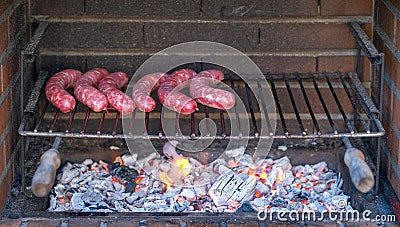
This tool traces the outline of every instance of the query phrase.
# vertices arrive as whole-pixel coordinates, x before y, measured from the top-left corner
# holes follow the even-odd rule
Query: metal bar
[[[299,114],[299,110],[298,109],[292,92],[291,89],[289,82],[286,77],[284,79],[288,93],[290,98],[295,115],[298,123],[298,125],[303,135],[306,135],[307,133],[303,126],[302,121]]]
[[[114,136],[116,135],[119,122],[121,114],[122,113],[118,112],[117,111],[116,116],[113,128],[112,135]]]
[[[273,133],[273,132],[267,109],[266,102],[263,90],[263,87],[262,87],[260,82],[257,82],[258,89],[260,93],[261,103],[260,107],[265,116],[267,128],[267,134],[271,135],[272,137]]]
[[[28,55],[34,55],[39,45],[46,30],[49,24],[48,22],[41,22],[38,26],[30,42],[25,50],[25,53]]]
[[[261,136],[230,136],[228,135],[224,137],[222,136],[199,136],[191,137],[182,135],[170,136],[147,135],[134,135],[118,134],[114,135],[110,134],[100,134],[102,135],[92,134],[73,133],[57,132],[50,133],[48,132],[41,132],[35,133],[31,131],[22,131],[20,135],[25,136],[55,137],[58,136],[65,138],[97,138],[110,139],[114,138],[125,139],[134,139],[141,140],[139,139],[147,140],[145,139],[160,140],[170,139],[175,140],[200,140],[209,139],[224,140],[228,139],[235,140],[263,139],[303,139],[326,138],[356,137],[355,136],[359,137],[370,138],[382,136],[385,134],[381,131],[368,133],[363,132],[353,133],[353,134],[344,132],[339,134],[337,133],[328,133],[319,135],[317,134],[309,134],[305,135],[299,134],[287,135]]]
[[[102,113],[102,117],[100,118],[99,125],[97,130],[97,134],[101,134],[101,132],[103,125],[105,117],[106,111],[103,110]]]
[[[47,111],[47,109],[49,105],[49,101],[46,100],[45,104],[40,115],[38,122],[34,130],[34,132],[38,132],[38,130],[46,113]]]
[[[251,117],[254,129],[255,135],[259,135],[259,133],[255,118],[254,112],[253,105],[252,101],[249,87],[246,82],[245,86],[246,94],[249,107]]]
[[[326,83],[327,82],[330,89],[332,95],[339,109],[340,113],[341,113],[344,120],[351,134],[354,134],[356,132],[355,130],[349,121],[345,112],[342,106],[330,81],[328,76],[325,75],[326,79]]]
[[[205,117],[208,118],[209,118],[208,106],[207,108],[207,106],[203,106],[205,107]],[[210,132],[210,125],[208,119],[206,122],[206,126],[207,132]],[[207,134],[208,137],[210,134]]]
[[[163,128],[162,124],[163,112],[160,113],[159,124],[159,133],[158,133],[160,137],[163,136]]]
[[[30,96],[28,100],[28,103],[24,111],[25,113],[29,112],[30,113],[34,113],[36,109],[37,103],[38,103],[42,88],[43,88],[45,81],[48,75],[48,72],[42,71],[39,74],[37,81],[36,81]],[[20,78],[24,79],[23,77]]]
[[[70,130],[72,126],[73,121],[76,111],[78,105],[77,104],[73,110],[72,110],[68,123],[66,131],[68,133]]]
[[[351,28],[351,32],[352,32],[358,44],[362,49],[373,65],[374,64],[380,64],[381,62],[380,54],[361,27],[358,23],[352,22],[350,24]]]
[[[226,137],[225,127],[225,123],[224,114],[223,110],[219,110],[220,115],[221,125],[222,136],[225,137]]]
[[[55,125],[58,119],[60,112],[61,111],[57,110],[54,116],[53,120],[51,124],[51,126],[49,130],[50,133],[52,133]]]
[[[180,136],[181,134],[179,120],[179,113],[176,112],[175,115],[175,120],[176,118],[175,125],[175,134],[176,136]]]
[[[313,122],[314,127],[316,128],[317,134],[321,134],[321,131],[318,123],[316,119],[311,105],[307,94],[304,87],[302,80],[301,80],[299,75],[296,73],[299,84],[305,101],[309,112]]]
[[[323,108],[328,120],[331,127],[332,127],[333,133],[333,134],[337,134],[338,132],[331,117],[330,113],[327,107],[325,102],[318,85],[315,78],[313,74],[311,74],[312,76],[313,84],[318,96]]]
[[[283,113],[282,108],[280,104],[279,99],[277,94],[275,85],[273,80],[272,78],[267,80],[270,82],[271,87],[275,102],[280,117],[283,130],[283,131],[286,137],[290,135],[286,125],[285,119]]]
[[[190,136],[192,137],[196,136],[195,129],[195,117],[193,112],[191,115],[191,122],[190,120],[191,124],[191,132]]]
[[[235,115],[237,126],[238,132],[238,136],[241,136],[242,134],[241,129],[241,125],[239,117],[238,108],[237,110],[237,105],[234,106]],[[232,78],[230,81],[232,90],[236,92],[235,88],[234,81]],[[208,130],[210,129],[208,128],[207,128]]]
[[[85,116],[84,123],[82,127],[81,134],[83,134],[86,130],[87,125],[90,115],[91,109],[89,108],[87,108],[87,111]]]
[[[145,131],[148,132],[149,118],[149,114],[151,113],[147,112],[145,114]]]
[[[133,111],[131,116],[130,125],[129,135],[131,135],[133,133],[134,125],[136,115],[136,111],[137,110]]]
[[[362,116],[357,107],[356,101],[353,98],[344,80],[342,75],[340,74],[339,73],[339,77],[345,91],[348,97],[350,102],[353,107],[356,114],[356,116],[358,116],[364,128],[367,132],[368,133],[370,132],[369,128],[366,123]]]
[[[359,98],[361,99],[362,103],[364,103],[367,111],[370,113],[377,114],[379,115],[380,113],[379,109],[377,109],[377,108],[369,96],[366,92],[365,89],[360,81],[358,77],[355,73],[348,73],[349,76],[351,80],[349,81],[354,85],[353,89],[359,94]]]

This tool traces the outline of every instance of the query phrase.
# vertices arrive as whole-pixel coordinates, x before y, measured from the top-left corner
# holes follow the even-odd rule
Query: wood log
[[[369,191],[373,188],[374,184],[374,176],[371,170],[368,165],[365,161],[365,157],[361,151],[355,148],[351,147],[351,148],[346,149],[344,160],[346,165],[349,169],[351,179],[355,187],[361,192],[365,193]]]
[[[61,163],[61,157],[59,153],[56,149],[52,148],[42,154],[40,164],[35,173],[32,180],[32,191],[35,196],[40,197],[44,197],[48,195],[50,191],[54,184],[57,169],[58,169]]]

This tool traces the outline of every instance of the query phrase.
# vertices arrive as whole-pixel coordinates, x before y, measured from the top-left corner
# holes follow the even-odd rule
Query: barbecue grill
[[[380,148],[379,139],[385,133],[380,121],[384,56],[377,51],[359,24],[351,21],[348,25],[357,43],[357,68],[355,72],[315,73],[273,73],[264,75],[271,89],[277,113],[268,113],[268,97],[261,96],[257,104],[257,94],[262,94],[264,87],[256,80],[252,81],[259,92],[255,94],[239,76],[223,68],[226,75],[224,82],[234,90],[245,105],[245,113],[233,108],[229,119],[226,111],[213,109],[200,105],[198,111],[190,115],[184,116],[172,113],[172,118],[176,117],[175,126],[175,135],[166,135],[163,131],[161,121],[163,113],[159,107],[152,113],[133,112],[129,119],[130,130],[124,134],[121,115],[114,111],[95,113],[81,103],[70,113],[62,113],[49,103],[44,96],[44,84],[54,71],[45,70],[40,63],[40,46],[46,34],[49,24],[46,18],[39,18],[40,22],[37,26],[31,42],[22,54],[21,60],[23,67],[22,74],[30,78],[38,78],[31,92],[18,132],[29,141],[33,138],[63,138],[63,141],[79,141],[83,143],[92,138],[95,143],[103,140],[118,141],[124,139],[137,141],[148,140],[159,142],[170,140],[206,140],[213,139],[217,141],[242,140],[257,141],[263,139],[282,141],[297,141],[339,139],[345,137],[351,138],[353,142],[360,144],[360,138],[365,138],[367,142],[372,141],[371,146],[376,146],[373,156],[375,164],[367,154],[367,162],[373,170],[376,178],[375,183],[379,181]],[[218,223],[222,226],[226,226],[228,222],[236,222],[240,223],[253,222],[265,227],[266,222],[257,222],[255,214],[241,214],[240,219],[227,214],[214,215],[206,214],[192,214],[150,213],[132,214],[57,213],[50,216],[62,218],[77,215],[97,215],[108,218],[130,218],[142,226],[146,226],[149,220],[157,216],[162,221],[169,221],[184,226],[191,221],[199,222]],[[361,61],[365,55],[372,65],[372,76],[381,88],[378,94],[371,99],[359,78],[361,71]],[[200,135],[198,124],[202,118],[210,118],[217,124],[217,136]],[[268,133],[262,132],[261,119],[266,118],[277,121],[276,130],[273,125],[268,125]],[[241,134],[240,118],[248,118],[250,125],[250,134]],[[49,217],[45,211],[39,210],[27,214],[37,217]],[[357,204],[354,200],[359,194],[348,185],[346,190],[352,193],[353,204]],[[196,62],[197,71],[210,66],[201,62]],[[341,167],[346,177],[347,170]],[[50,23],[57,23],[57,18],[52,22],[50,17]],[[26,150],[21,160],[25,160]],[[337,152],[336,156],[341,156],[342,152]],[[338,165],[343,165],[343,161],[338,161]],[[374,104],[373,100],[378,103],[378,107]],[[375,192],[379,188],[376,183]],[[47,206],[47,199],[43,202]]]

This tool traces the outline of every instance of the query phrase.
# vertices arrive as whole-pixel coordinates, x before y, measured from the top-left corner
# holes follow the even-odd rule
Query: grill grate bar
[[[68,133],[71,129],[74,117],[75,117],[76,110],[77,108],[77,104],[74,109],[73,109],[69,119],[66,132]]]
[[[273,132],[271,124],[268,113],[268,108],[267,110],[266,102],[264,94],[264,89],[262,87],[260,82],[257,82],[258,89],[260,94],[261,102],[260,108],[262,109],[262,114],[263,112],[265,119],[266,117],[267,133],[267,134],[272,136],[273,134]]]
[[[342,75],[340,74],[339,73],[339,77],[343,87],[346,93],[353,108],[356,114],[357,118],[358,119],[360,120],[363,127],[366,131],[368,133],[370,132],[366,123],[364,119],[363,119],[359,110],[357,107],[357,103],[352,96],[347,86],[345,81],[344,80]]]
[[[303,125],[295,100],[292,92],[291,89],[288,79],[284,76],[284,79],[288,93],[290,98],[295,115],[298,123],[299,129],[300,127],[301,132],[303,135],[307,135],[307,133]]]
[[[118,112],[117,112],[113,128],[112,135],[116,135],[117,134],[117,130],[121,114]]]
[[[45,114],[46,114],[48,106],[49,106],[49,101],[46,100],[45,105],[44,105],[41,113],[37,124],[35,128],[34,127],[34,132],[38,132],[38,130],[40,127],[43,120]]]
[[[92,109],[88,108],[87,109],[84,121],[81,132],[81,134],[85,133],[88,121],[90,116],[91,110]]]
[[[53,120],[51,124],[49,132],[51,132],[49,133],[53,132],[54,127],[57,122],[60,112],[61,111],[57,110],[53,118]]]
[[[325,78],[330,90],[333,97],[338,107],[340,112],[342,115],[343,119],[345,122],[351,134],[354,134],[355,132],[353,127],[348,119],[340,102],[333,87],[331,82],[329,78],[326,74],[324,74]]]
[[[338,73],[330,74],[295,74],[265,75],[270,86],[273,97],[266,96],[266,87],[259,81],[251,81],[257,86],[253,92],[249,84],[231,78],[227,82],[239,98],[243,99],[246,112],[242,112],[237,104],[228,113],[231,118],[227,118],[225,110],[212,110],[208,107],[201,105],[196,113],[190,115],[180,115],[175,112],[175,136],[163,134],[162,116],[171,117],[174,112],[159,112],[145,113],[135,110],[130,116],[129,134],[122,134],[121,115],[114,110],[110,112],[92,113],[90,109],[80,104],[68,114],[61,113],[46,100],[42,105],[34,105],[40,109],[37,123],[32,112],[26,113],[19,128],[19,134],[26,136],[35,136],[81,138],[121,138],[161,140],[170,139],[178,140],[183,139],[215,139],[219,140],[230,139],[240,140],[266,138],[283,139],[290,138],[294,139],[317,138],[334,138],[347,136],[358,137],[368,137],[383,136],[384,130],[376,115],[376,108],[363,88],[356,74],[342,74]],[[205,117],[217,122],[217,136],[201,135],[200,129],[197,125]],[[277,119],[279,127],[277,131],[272,130],[272,116],[268,108],[271,101],[275,103]],[[240,122],[245,118],[250,122],[250,134],[242,134],[244,129]],[[346,92],[347,98],[339,99],[339,90]],[[211,121],[205,121],[208,133],[211,128]],[[311,94],[308,89],[316,93],[315,99],[311,99]],[[312,132],[305,129],[306,127],[314,127]],[[329,126],[322,127],[325,120]],[[256,104],[255,97],[260,99]],[[330,112],[332,106],[335,112]],[[144,115],[138,117],[139,112]],[[183,126],[182,131],[179,124]]]
[[[303,83],[298,74],[296,74],[297,79],[299,84],[305,101],[307,106],[307,108],[309,112],[313,122],[313,124],[316,130],[318,135],[322,134],[318,123],[316,119],[311,105],[307,94],[304,87]]]
[[[100,118],[99,125],[97,130],[97,134],[101,134],[101,132],[103,125],[105,117],[106,111],[103,111],[102,113],[102,117]]]
[[[325,102],[318,85],[314,75],[312,75],[312,78],[313,84],[318,96],[323,108],[328,120],[331,127],[333,131],[333,134],[338,134],[338,132],[330,114]]]
[[[270,84],[273,95],[275,101],[276,107],[278,111],[282,126],[284,134],[287,136],[289,136],[289,132],[286,124],[282,109],[277,93],[277,91],[273,79],[269,79]]]
[[[256,122],[253,106],[252,100],[250,92],[250,89],[248,85],[246,84],[245,83],[245,87],[247,99],[249,107],[250,114],[252,121],[254,129],[254,132],[255,136],[258,136],[259,134],[258,128]]]

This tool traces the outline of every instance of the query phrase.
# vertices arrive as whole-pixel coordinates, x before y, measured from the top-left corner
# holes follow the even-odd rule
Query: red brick
[[[400,130],[400,102],[398,98],[394,94],[393,99],[393,104],[392,117],[392,121]]]
[[[1,92],[4,92],[12,78],[16,73],[18,71],[19,63],[19,53],[15,52],[15,53],[10,54],[6,62],[2,65],[1,82]]]
[[[170,227],[176,227],[180,226],[179,223],[179,222],[166,221],[164,222],[149,222],[147,226],[150,227],[157,227],[161,226]]]
[[[384,80],[383,91],[383,101],[382,106],[383,104],[383,111],[388,118],[391,119],[391,117],[392,113],[391,113],[393,105],[393,93],[392,91],[386,82]]]
[[[44,227],[42,226],[50,227],[54,227],[59,226],[60,222],[60,220],[31,220],[30,222],[29,220],[28,227]]]
[[[371,0],[321,0],[321,16],[356,16],[358,15],[363,16],[372,16],[373,14],[373,1]]]
[[[396,58],[388,48],[385,48],[384,55],[385,53],[385,70],[391,77],[397,87],[400,87],[400,64],[397,60]]]
[[[382,28],[388,35],[393,42],[394,40],[394,29],[395,17],[391,12],[385,5],[382,1],[378,1],[378,10],[377,19],[378,23]]]
[[[79,218],[70,219],[68,225],[70,227],[74,227],[91,226],[98,226],[100,225],[100,221],[99,219],[87,218],[83,219]]]
[[[380,158],[381,156],[380,163],[380,168],[382,172],[383,175],[387,177],[388,181],[390,179],[389,177],[391,165],[390,166],[390,162],[389,160],[385,154],[382,148],[381,151]],[[387,136],[386,134],[385,139]]]
[[[5,152],[5,157],[6,163],[7,165],[12,155],[12,153],[16,145],[17,139],[17,134],[15,130],[12,130],[8,135],[3,143],[2,148],[3,146],[3,152]]]
[[[7,173],[5,177],[1,183],[0,184],[0,211],[2,211],[4,207],[8,195],[11,187],[12,181],[12,173],[11,168]]]
[[[3,227],[19,227],[21,225],[22,221],[20,220],[7,220],[3,222],[0,222],[0,226]]]
[[[7,46],[8,42],[7,24],[6,22],[5,22],[1,24],[0,25],[0,56],[3,53]]]
[[[284,1],[278,0],[272,0],[266,1],[262,0],[242,1],[224,1],[202,0],[203,15],[210,17],[273,17],[296,16],[318,16],[318,4],[317,0],[288,0]]]
[[[318,57],[318,71],[321,72],[339,72],[337,71],[344,72],[355,72],[356,70],[356,57],[344,56],[338,56],[330,57],[332,56],[326,57]]]
[[[395,42],[397,49],[400,49],[400,36],[399,38],[400,32],[400,20],[397,20],[396,29],[395,27],[396,31],[396,37]]]
[[[13,40],[17,33],[21,31],[23,27],[26,23],[26,19],[25,21],[26,16],[25,13],[26,13],[25,4],[21,4],[20,6],[16,8],[12,15],[9,17],[8,22],[8,35],[9,41]]]
[[[129,221],[116,221],[112,220],[114,221],[107,221],[107,227],[139,227],[139,222]]]
[[[393,168],[391,168],[390,171],[391,172],[390,177],[390,182],[392,186],[392,187],[399,198],[400,198],[400,180],[396,173],[395,172]]]
[[[400,9],[400,1],[396,0],[388,0],[398,9]]]
[[[362,57],[361,61],[362,67],[362,75],[360,75],[360,81],[363,82],[370,82],[372,78],[371,77],[371,71],[372,65],[367,57]]]
[[[10,114],[11,96],[8,96],[0,107],[0,111],[1,115],[0,120],[0,135],[3,133],[7,125],[9,120],[10,120]]]
[[[296,57],[274,56],[272,57],[268,56],[264,56],[260,57],[256,56],[249,56],[255,63],[260,69],[264,73],[270,73],[274,74],[283,73],[296,73],[294,72],[303,73],[316,72],[316,58],[312,57]]]
[[[399,151],[400,146],[399,145],[399,140],[396,135],[392,128],[390,128],[387,133],[388,135],[388,142],[387,144],[389,148],[392,159],[394,159],[395,163],[400,164],[399,159],[400,154],[398,153]]]
[[[0,15],[2,15],[9,5],[10,5],[11,1],[12,0],[4,0],[0,1]]]
[[[347,24],[324,24],[326,23],[304,24],[295,23],[287,24],[282,24],[266,24],[260,26],[261,30],[260,42],[263,49],[282,50],[305,49],[323,49],[346,48],[355,48],[356,44],[355,40]]]

